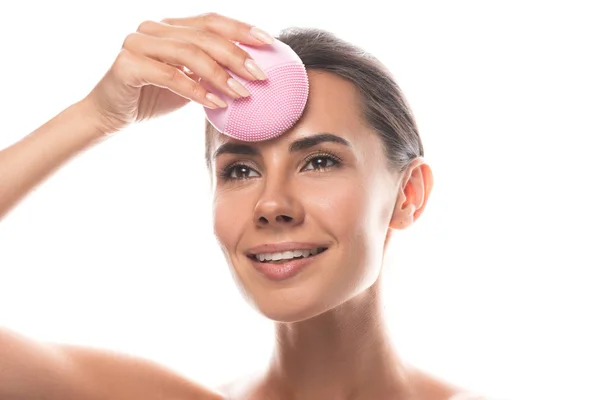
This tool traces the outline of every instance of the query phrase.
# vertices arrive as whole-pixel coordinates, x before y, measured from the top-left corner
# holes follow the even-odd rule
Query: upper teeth
[[[259,261],[272,260],[274,261],[284,259],[291,259],[295,257],[306,257],[317,254],[319,248],[315,248],[310,250],[296,250],[280,252],[272,253],[264,253],[256,254],[255,256]]]

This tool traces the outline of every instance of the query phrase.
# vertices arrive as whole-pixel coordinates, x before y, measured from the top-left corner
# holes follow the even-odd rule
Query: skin
[[[214,177],[214,229],[226,259],[241,290],[257,309],[276,322],[277,340],[270,367],[252,380],[241,383],[240,390],[226,398],[316,400],[393,398],[397,399],[446,400],[459,389],[400,361],[385,331],[380,306],[380,275],[384,252],[392,231],[409,227],[416,221],[426,205],[432,185],[431,171],[423,159],[415,159],[402,174],[387,168],[378,136],[358,117],[358,98],[353,86],[333,75],[310,71],[311,91],[306,113],[294,129],[271,141],[255,144],[258,156],[242,158],[257,175],[242,181],[227,181]],[[261,46],[273,40],[263,31],[247,23],[211,13],[196,16],[143,22],[125,41],[112,66],[85,99],[80,100],[13,145],[0,151],[0,219],[54,172],[76,156],[133,123],[173,112],[192,101],[210,108],[218,107],[219,99],[200,84],[208,81],[221,95],[237,99],[246,95],[231,85],[225,67],[250,80],[262,79],[259,72],[248,63],[248,55],[231,42]],[[223,394],[193,382],[149,360],[104,350],[63,344],[43,343],[0,327],[0,398],[37,399],[135,399],[224,400]],[[257,275],[242,252],[255,245],[291,240],[325,242],[328,248],[313,265],[294,278],[277,284]],[[291,155],[287,149],[291,141],[325,131],[347,140],[349,147],[329,142]],[[332,160],[322,158],[325,168],[320,170],[319,160],[305,161],[305,157],[319,149],[334,153],[341,161],[340,167],[330,168]],[[214,160],[213,170],[218,170],[241,156],[224,153]],[[211,144],[215,149],[231,139],[215,134]]]
[[[361,118],[359,95],[352,84],[329,72],[308,71],[311,89],[305,114],[294,128],[277,138],[257,143],[247,143],[219,134],[211,135],[212,150],[231,143],[253,147],[257,155],[221,153],[213,161],[214,231],[238,286],[252,305],[265,316],[275,321],[276,345],[269,368],[244,388],[239,398],[262,399],[356,399],[393,398],[446,399],[458,391],[456,387],[435,379],[400,361],[386,332],[381,309],[381,273],[384,254],[393,230],[405,229],[413,224],[424,210],[433,184],[431,169],[422,158],[416,159],[401,173],[390,168],[384,155],[381,139]],[[289,279],[277,282],[269,280],[254,268],[245,253],[250,248],[261,244],[282,242],[314,242],[327,244],[328,250],[308,267]],[[298,152],[289,152],[291,142],[325,132],[342,138],[349,143],[324,142]]]

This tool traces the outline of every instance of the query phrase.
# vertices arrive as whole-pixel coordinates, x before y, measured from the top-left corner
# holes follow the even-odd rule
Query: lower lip
[[[249,257],[254,267],[261,273],[269,279],[275,281],[280,281],[291,278],[307,267],[311,263],[328,250],[326,250],[318,254],[305,258],[300,258],[291,260],[281,263],[271,263],[261,262],[251,257]]]

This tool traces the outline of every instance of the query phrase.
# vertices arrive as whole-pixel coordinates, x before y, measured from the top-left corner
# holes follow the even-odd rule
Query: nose
[[[254,212],[254,218],[255,224],[259,227],[292,227],[301,224],[304,220],[304,210],[298,197],[283,183],[278,185],[273,185],[269,188],[265,188],[256,204]]]

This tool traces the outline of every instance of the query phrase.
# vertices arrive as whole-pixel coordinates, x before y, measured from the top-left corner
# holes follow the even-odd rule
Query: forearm
[[[11,209],[31,191],[61,166],[80,152],[99,142],[105,137],[98,122],[90,117],[91,113],[86,102],[81,101],[67,108],[33,132],[16,143],[0,152],[0,220],[4,217]]]

